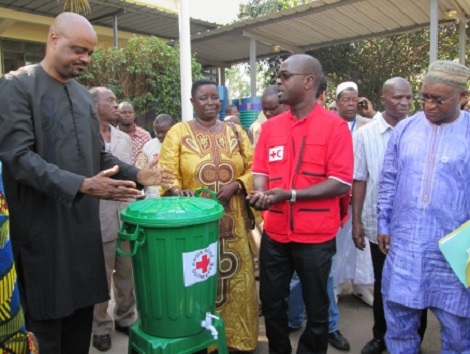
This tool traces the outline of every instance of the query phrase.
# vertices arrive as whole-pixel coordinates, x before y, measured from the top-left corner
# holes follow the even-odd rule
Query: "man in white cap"
[[[337,294],[340,294],[342,286],[346,280],[351,280],[353,284],[353,295],[365,302],[369,306],[373,306],[373,296],[370,290],[373,286],[374,280],[372,263],[370,251],[370,247],[367,243],[364,250],[360,251],[355,248],[351,235],[351,219],[346,223],[340,230],[337,236],[337,254],[334,259],[333,264],[333,270],[334,282]],[[358,115],[358,103],[359,101],[357,84],[351,81],[341,83],[337,86],[336,93],[337,114],[346,121],[352,134],[364,125],[372,120]],[[355,265],[346,268],[350,271],[345,271],[337,263],[350,254],[351,261],[355,261]]]
[[[437,317],[441,325],[441,353],[470,353],[470,290],[462,284],[445,259],[438,246],[439,240],[459,227],[470,219],[470,113],[460,110],[460,102],[467,97],[467,83],[470,76],[470,70],[465,66],[449,61],[436,61],[430,65],[428,72],[424,77],[420,97],[423,110],[397,124],[392,133],[386,150],[379,187],[377,240],[380,248],[387,255],[382,276],[382,292],[387,328],[385,339],[387,348],[391,354],[406,353],[419,353],[420,339],[417,331],[423,309],[429,308]]]
[[[347,81],[349,82],[344,82],[338,85],[336,91],[336,102],[337,112],[349,125],[352,134],[358,129],[365,124],[367,124],[370,120],[362,116],[358,115],[358,104],[359,100],[358,93],[358,88],[357,84],[351,81]]]

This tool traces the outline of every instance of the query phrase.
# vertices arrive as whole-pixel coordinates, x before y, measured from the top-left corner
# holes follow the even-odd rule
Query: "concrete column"
[[[187,121],[193,119],[193,110],[190,101],[191,93],[192,77],[191,54],[190,29],[189,2],[191,0],[179,0],[179,30],[180,52],[180,66],[181,88],[181,97],[182,119],[183,121]]]
[[[439,0],[431,0],[430,5],[430,64],[438,59],[438,10]]]
[[[119,46],[118,39],[118,16],[116,15],[114,15],[113,28],[113,36],[114,46],[117,50]]]
[[[250,39],[250,81],[251,93],[251,97],[255,97],[256,95],[256,44],[256,40],[252,39]]]
[[[465,52],[467,39],[466,32],[466,21],[465,17],[461,16],[459,24],[459,62],[460,64],[465,65]]]
[[[225,77],[225,71],[226,67],[218,67],[218,85],[225,85],[226,78]]]

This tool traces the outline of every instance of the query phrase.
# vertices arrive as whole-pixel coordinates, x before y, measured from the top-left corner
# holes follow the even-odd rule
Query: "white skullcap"
[[[351,81],[346,81],[348,82],[344,82],[338,85],[336,91],[336,97],[338,97],[340,93],[347,89],[352,89],[358,92],[358,88],[357,84]]]

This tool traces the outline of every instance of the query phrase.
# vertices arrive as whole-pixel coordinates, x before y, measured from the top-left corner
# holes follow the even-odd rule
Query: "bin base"
[[[218,339],[214,339],[209,330],[205,330],[198,334],[186,337],[178,338],[162,338],[149,335],[142,330],[139,321],[136,321],[134,325],[130,328],[128,354],[190,354],[209,347],[209,346],[216,345],[219,354],[228,354],[225,335],[225,329],[223,321],[220,317],[219,319],[213,321],[213,326],[218,330]]]

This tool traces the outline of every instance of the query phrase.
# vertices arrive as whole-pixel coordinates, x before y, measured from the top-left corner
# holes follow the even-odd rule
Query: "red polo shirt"
[[[329,178],[333,178],[351,186],[353,177],[353,151],[351,135],[347,123],[334,113],[326,110],[317,103],[311,113],[300,121],[288,111],[273,118],[263,124],[261,134],[256,149],[252,168],[253,174],[261,174],[269,177],[269,189],[276,188],[301,190],[322,182]],[[292,204],[288,201],[272,205],[264,214],[265,223],[264,228],[269,236],[277,242],[283,242],[322,243],[334,238],[340,226],[340,196],[327,198],[300,200]]]

